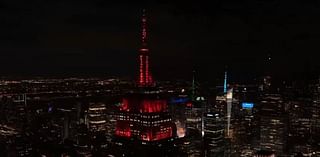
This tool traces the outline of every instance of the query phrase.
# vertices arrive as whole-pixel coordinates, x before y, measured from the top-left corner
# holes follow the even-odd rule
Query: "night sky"
[[[233,79],[251,79],[258,75],[269,73],[286,78],[293,76],[304,76],[318,68],[320,64],[316,56],[320,49],[320,6],[319,1],[301,0],[247,0],[243,1],[233,0],[190,1],[192,0],[170,2],[170,0],[160,1],[150,0],[146,2],[140,1],[131,2],[121,1],[113,2],[105,0],[54,0],[50,1],[36,0],[31,1],[17,0],[1,0],[0,5],[0,75],[4,76],[57,75],[88,75],[93,76],[102,75],[130,77],[134,78],[137,65],[136,61],[140,42],[140,19],[142,8],[146,8],[149,19],[149,45],[151,52],[152,71],[156,79],[168,80],[173,79],[190,79],[193,69],[197,70],[198,76],[204,80],[212,80],[221,74],[227,65]]]

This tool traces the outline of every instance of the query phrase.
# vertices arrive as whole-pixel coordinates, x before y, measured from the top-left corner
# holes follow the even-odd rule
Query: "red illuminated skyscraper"
[[[152,76],[150,72],[149,59],[149,50],[147,44],[147,39],[148,41],[147,34],[147,18],[145,12],[145,10],[143,10],[142,22],[141,39],[142,46],[141,47],[139,50],[139,80],[138,84],[140,87],[151,86],[153,85],[153,81]]]
[[[174,130],[174,124],[169,113],[166,99],[163,99],[160,92],[155,88],[152,76],[151,75],[149,65],[149,50],[147,46],[147,18],[144,10],[143,12],[142,21],[142,46],[139,50],[139,78],[137,83],[138,85],[136,92],[130,93],[123,98],[122,104],[119,109],[119,114],[117,117],[116,131],[115,134],[119,139],[123,139],[127,141],[135,141],[133,142],[146,145],[153,144],[158,144],[161,142],[170,141],[173,136]]]

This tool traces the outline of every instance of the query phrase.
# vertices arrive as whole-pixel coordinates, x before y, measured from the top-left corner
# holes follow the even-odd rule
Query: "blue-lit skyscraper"
[[[225,71],[224,82],[224,93],[227,93],[227,71]]]
[[[231,87],[230,91],[229,89],[226,96],[227,108],[227,137],[231,138],[230,137],[230,133],[231,117],[232,106],[233,94],[233,90]]]

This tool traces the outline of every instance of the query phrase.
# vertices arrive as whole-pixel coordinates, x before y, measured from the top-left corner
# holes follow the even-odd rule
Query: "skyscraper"
[[[312,110],[311,112],[312,116],[311,125],[311,129],[312,139],[313,143],[317,143],[318,144],[313,144],[315,145],[313,149],[314,149],[315,154],[318,155],[320,154],[320,146],[319,146],[318,142],[320,139],[320,102],[320,80],[319,78],[312,86],[312,93],[313,91],[312,98]]]
[[[212,156],[223,156],[224,154],[225,147],[224,130],[224,117],[223,117],[218,113],[220,112],[210,111],[212,112],[207,112],[205,116],[204,115],[205,124],[205,128],[204,142],[204,146],[205,156],[211,157]]]
[[[223,89],[224,87],[223,92],[226,93],[227,93],[227,71],[225,71],[224,80],[224,84]]]
[[[107,119],[106,118],[106,108],[105,104],[99,103],[90,103],[89,106],[88,112],[89,126],[89,130],[92,132],[105,132],[106,130]]]
[[[230,138],[231,135],[230,134],[231,116],[232,103],[233,95],[233,89],[229,89],[226,96],[227,108],[227,127],[226,131],[227,135],[226,136]]]
[[[142,23],[142,46],[139,51],[139,78],[137,83],[138,87],[133,93],[129,93],[123,98],[122,103],[119,109],[119,113],[117,117],[115,136],[119,139],[121,139],[127,143],[131,143],[138,144],[134,146],[139,149],[138,145],[151,146],[155,146],[160,147],[165,145],[162,143],[165,143],[172,140],[171,139],[174,135],[174,124],[172,120],[168,111],[168,107],[167,102],[161,95],[160,91],[156,88],[150,72],[149,63],[149,50],[147,46],[147,20],[145,10],[143,10]]]
[[[287,125],[287,115],[285,112],[283,99],[282,99],[281,95],[277,94],[265,94],[262,100],[261,99],[260,110],[260,144],[261,150],[272,151],[276,153],[274,154],[280,155],[284,154],[286,149],[286,141],[287,137],[286,136],[287,128],[286,123]]]

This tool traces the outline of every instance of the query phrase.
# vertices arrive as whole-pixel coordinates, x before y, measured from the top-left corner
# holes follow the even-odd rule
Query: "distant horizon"
[[[52,74],[54,73],[40,74],[12,74],[0,75],[0,79],[6,80],[7,79],[17,80],[30,79],[38,79],[36,78],[45,79],[54,79],[77,78],[113,78],[126,80],[135,82],[137,79],[137,75],[132,75],[132,76],[117,74],[119,75],[114,75],[106,73],[82,73],[76,72],[78,73],[58,73]],[[271,76],[274,81],[278,82],[287,81],[285,82],[305,81],[309,82],[310,81],[317,80],[320,76],[320,74],[307,74],[303,72],[290,75],[288,75],[285,77],[280,77],[276,75],[269,75],[265,74],[265,75],[260,74],[252,75],[238,75],[238,73],[233,73],[228,70],[228,83],[252,83],[256,82],[260,79],[265,76]],[[210,82],[215,84],[217,81],[222,83],[224,78],[224,71],[220,71],[213,75],[214,77],[212,77],[212,73],[210,79],[203,74],[196,73],[196,81],[200,83]],[[155,82],[168,81],[182,81],[192,82],[192,74],[190,71],[189,77],[168,77],[164,76],[160,77],[155,77]],[[159,75],[154,75],[157,76]]]

